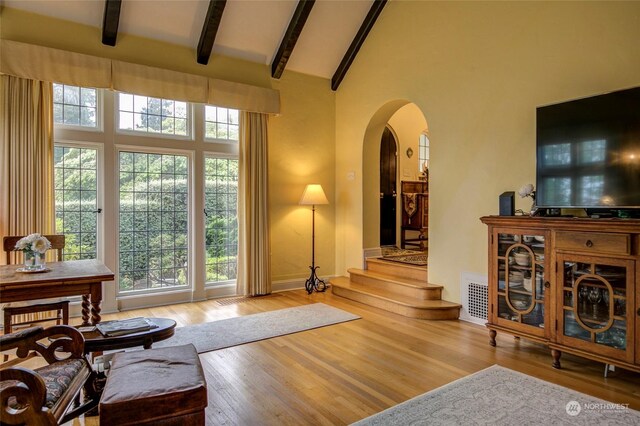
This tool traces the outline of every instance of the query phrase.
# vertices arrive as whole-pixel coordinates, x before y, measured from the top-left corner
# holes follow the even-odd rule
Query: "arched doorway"
[[[391,245],[400,246],[401,209],[400,182],[410,180],[418,180],[422,169],[419,157],[420,148],[419,144],[420,136],[428,128],[425,116],[417,105],[405,100],[396,100],[388,103],[381,107],[371,119],[364,136],[363,151],[363,244],[366,257],[370,253],[380,252],[380,248],[382,240],[381,224],[382,216],[387,213],[387,207],[383,210],[380,196],[381,166],[381,143],[385,130],[390,130],[396,140],[397,164],[396,168],[395,227],[395,241]]]

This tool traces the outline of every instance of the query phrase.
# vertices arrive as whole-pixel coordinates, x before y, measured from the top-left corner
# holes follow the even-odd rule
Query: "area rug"
[[[423,254],[422,251],[398,248],[397,246],[380,246],[382,257],[393,256],[403,255],[416,254]]]
[[[429,263],[427,261],[428,255],[426,254],[410,254],[406,255],[383,256],[383,260],[404,263],[409,264],[417,266],[425,266]]]
[[[615,404],[544,381],[509,369],[495,365],[486,369],[448,384],[402,403],[354,424],[358,426],[389,425],[581,425],[640,425],[640,412],[628,408],[623,404]]]
[[[199,353],[206,352],[308,330],[357,319],[361,317],[345,311],[320,303],[237,317],[205,323],[176,328],[175,335],[166,340],[154,343],[153,348],[182,345],[192,343]]]

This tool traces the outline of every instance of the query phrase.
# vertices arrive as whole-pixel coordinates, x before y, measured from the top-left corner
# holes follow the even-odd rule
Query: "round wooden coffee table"
[[[175,320],[164,318],[146,318],[158,327],[152,329],[130,334],[108,337],[104,336],[96,329],[92,331],[82,333],[85,339],[85,344],[84,349],[85,353],[101,352],[105,351],[129,348],[139,346],[143,346],[145,350],[150,348],[154,342],[164,340],[174,335],[176,324]]]

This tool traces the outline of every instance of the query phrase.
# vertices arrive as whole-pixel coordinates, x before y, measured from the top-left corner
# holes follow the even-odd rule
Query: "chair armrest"
[[[73,327],[64,325],[59,325],[46,328],[36,327],[7,335],[10,336],[8,345],[2,342],[2,350],[17,348],[16,355],[20,358],[26,358],[31,350],[40,354],[49,364],[68,357],[75,358],[79,358],[83,357],[84,347],[84,337],[78,330]],[[59,357],[60,354],[65,354],[65,356]]]
[[[0,336],[0,351],[10,350],[16,348],[22,341],[38,334],[43,331],[44,328],[40,326],[36,327],[32,327],[22,330]]]
[[[0,371],[0,422],[3,424],[28,424],[38,418],[42,424],[50,423],[47,421],[53,419],[45,414],[43,419],[43,407],[46,402],[46,386],[42,378],[34,372],[25,368],[19,367],[12,367]]]

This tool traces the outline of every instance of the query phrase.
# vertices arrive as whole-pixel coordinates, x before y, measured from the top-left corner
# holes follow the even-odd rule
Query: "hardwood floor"
[[[431,321],[406,318],[334,296],[330,292],[308,296],[303,290],[296,290],[223,307],[216,300],[124,312],[113,315],[104,315],[103,320],[136,316],[172,317],[180,326],[318,302],[322,302],[359,315],[362,319],[202,354],[201,359],[206,374],[209,404],[206,410],[207,425],[301,425],[305,424],[338,425],[351,423],[450,382],[496,364],[607,400],[640,409],[640,374],[617,369],[608,379],[603,378],[604,365],[563,353],[563,370],[552,369],[550,351],[542,345],[498,333],[496,349],[488,344],[488,331],[483,327],[461,321]],[[98,425],[97,418],[80,418],[71,423],[78,425]]]

